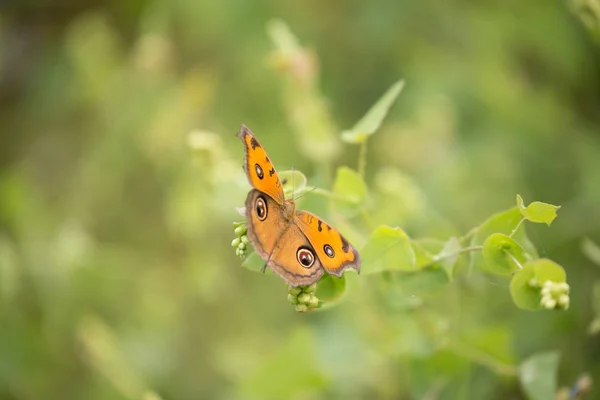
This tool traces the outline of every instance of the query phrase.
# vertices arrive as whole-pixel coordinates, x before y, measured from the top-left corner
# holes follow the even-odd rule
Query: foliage
[[[597,34],[593,1],[554,3],[542,2],[427,4],[413,1],[347,2],[331,5],[300,2],[210,2],[141,0],[133,2],[82,2],[68,6],[9,7],[0,19],[0,161],[0,399],[109,398],[121,399],[226,398],[539,399],[566,392],[598,395],[591,378],[599,376],[600,289],[599,244],[600,164]],[[342,279],[326,276],[315,287],[291,291],[273,274],[251,250],[244,229],[237,211],[249,189],[241,167],[243,150],[234,134],[243,122],[257,134],[300,206],[323,217],[356,245],[364,259],[361,275],[347,271]],[[312,311],[298,314],[296,301]]]

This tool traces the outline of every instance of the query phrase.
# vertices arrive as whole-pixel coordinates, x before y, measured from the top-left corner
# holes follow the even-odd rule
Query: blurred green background
[[[1,2],[0,6],[0,399],[359,399],[525,399],[515,373],[516,365],[533,354],[550,349],[560,351],[559,386],[569,386],[585,372],[600,381],[600,340],[588,330],[600,306],[594,306],[593,286],[600,278],[590,241],[600,242],[600,50],[572,3],[557,1],[296,1],[113,1]],[[243,122],[255,132],[280,172],[294,167],[306,173],[310,184],[330,189],[335,168],[344,164],[356,169],[360,149],[340,142],[340,132],[351,127],[392,83],[403,77],[407,84],[379,131],[369,141],[365,177],[374,199],[367,211],[375,222],[403,227],[411,237],[459,237],[492,214],[513,206],[516,192],[525,198],[563,205],[553,226],[526,226],[540,253],[564,265],[571,287],[571,308],[565,312],[527,312],[516,309],[508,294],[508,283],[479,273],[456,281],[434,294],[420,295],[407,284],[399,291],[367,276],[334,307],[301,315],[286,303],[286,289],[279,278],[245,270],[231,248],[232,222],[242,219],[234,208],[243,205],[249,187],[242,169],[243,147],[235,135]],[[336,217],[329,204],[308,194],[301,206],[330,220],[360,248],[369,230],[353,218]],[[305,48],[295,48],[285,23]]]

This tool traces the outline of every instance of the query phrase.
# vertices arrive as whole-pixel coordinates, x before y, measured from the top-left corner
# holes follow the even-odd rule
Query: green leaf
[[[523,200],[520,195],[517,195],[517,201],[518,207],[520,211],[524,218],[532,222],[537,223],[546,223],[549,227],[557,215],[557,211],[562,207],[536,201],[531,203],[526,207],[524,207]]]
[[[546,400],[555,398],[557,387],[557,373],[560,355],[558,351],[548,351],[550,352],[539,353],[532,356],[525,360],[519,367],[519,377],[524,390],[529,400]]]
[[[420,269],[425,266],[434,264],[437,256],[435,255],[443,250],[445,243],[439,239],[433,238],[418,238],[420,239],[411,240],[411,244],[413,248],[415,255],[415,259],[416,269]]]
[[[359,174],[359,173],[347,167],[343,166],[338,168],[336,177],[333,188],[333,191],[335,198],[342,201],[356,206],[361,204],[365,201],[367,194],[367,187],[363,179]]]
[[[526,208],[526,207],[522,198],[518,193],[516,197],[517,205],[517,206],[522,213]]]
[[[546,259],[537,259],[524,264],[522,269],[514,275],[510,284],[510,292],[514,302],[519,308],[527,310],[538,310],[544,308],[540,305],[541,295],[541,285],[548,280],[555,282],[566,282],[566,274],[563,268],[552,260]],[[532,281],[538,283],[538,286],[531,286]]]
[[[482,253],[485,260],[486,270],[492,273],[502,276],[510,276],[521,268],[518,265],[515,260],[521,265],[528,261],[526,256],[520,245],[508,236],[500,233],[496,233],[489,236],[484,243]]]
[[[307,184],[307,179],[305,175],[301,172],[297,170],[287,170],[278,173],[286,198],[292,197],[292,195],[296,196],[304,191]]]
[[[398,228],[393,228],[383,225],[377,228],[373,231],[361,252],[362,260],[361,274],[370,274],[388,270],[399,270],[410,271],[416,269],[415,263],[416,259],[414,250],[408,237],[402,229]]]
[[[581,243],[581,249],[585,256],[597,265],[600,265],[600,246],[587,237],[584,237]]]
[[[434,256],[430,253],[417,241],[411,241],[411,245],[413,249],[415,256],[415,265],[416,269],[420,269],[434,262]]]
[[[458,259],[460,255],[461,245],[459,240],[455,237],[451,237],[445,244],[443,249],[437,254],[436,258],[439,264],[445,271],[449,279],[452,280],[454,272],[454,268]]]
[[[490,235],[496,233],[503,233],[509,236],[523,218],[518,207],[514,207],[506,211],[495,214],[488,219],[481,225],[477,229],[471,240],[470,246],[481,246]],[[522,224],[519,229],[511,236],[522,248],[529,259],[533,259],[537,257],[537,251],[527,236],[526,232]],[[485,261],[481,252],[472,252],[470,264],[471,268],[481,266]]]
[[[394,102],[404,86],[404,80],[399,80],[389,88],[386,92],[369,110],[356,124],[352,129],[342,132],[342,140],[349,143],[361,143],[367,140],[368,137],[378,130],[383,120]]]
[[[591,335],[595,335],[599,333],[600,331],[600,317],[597,317],[591,322],[588,328],[588,334]]]
[[[413,295],[417,294],[418,295],[427,294],[435,292],[446,287],[450,281],[448,276],[444,269],[440,268],[437,266],[431,266],[415,272],[403,273],[402,272],[398,280],[405,291]]]
[[[327,274],[325,274],[319,281],[317,287],[316,295],[319,300],[320,308],[328,307],[339,302],[346,292],[347,287],[346,282],[346,273],[340,278]]]

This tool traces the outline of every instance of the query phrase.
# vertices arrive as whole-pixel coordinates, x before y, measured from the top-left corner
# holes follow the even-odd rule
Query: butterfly
[[[360,272],[360,257],[358,251],[335,229],[319,217],[306,211],[297,211],[294,199],[285,199],[283,188],[277,173],[266,152],[247,126],[243,125],[237,135],[243,142],[245,149],[244,170],[253,189],[248,193],[245,203],[245,212],[248,229],[248,238],[259,256],[266,261],[265,267],[269,267],[291,286],[306,286],[317,282],[325,272],[340,277],[346,269],[353,268]]]

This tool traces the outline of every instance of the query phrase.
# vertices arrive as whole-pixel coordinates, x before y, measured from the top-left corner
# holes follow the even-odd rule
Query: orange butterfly
[[[254,135],[246,126],[243,125],[237,135],[243,142],[246,154],[244,168],[249,181],[253,188],[248,194],[245,205],[249,239],[258,254],[266,261],[265,268],[268,266],[291,286],[306,286],[317,282],[324,272],[340,277],[346,268],[353,268],[360,272],[360,257],[358,251],[336,230],[320,218],[306,211],[297,211],[294,199],[285,199],[281,182],[268,156]]]

